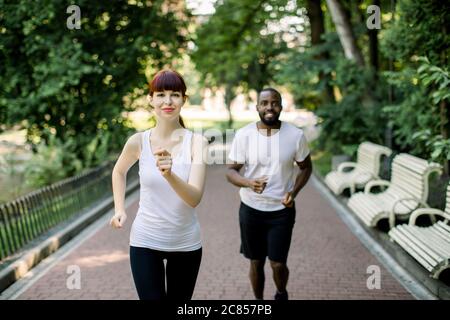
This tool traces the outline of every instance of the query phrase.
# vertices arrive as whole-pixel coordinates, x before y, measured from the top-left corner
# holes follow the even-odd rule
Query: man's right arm
[[[240,173],[240,171],[243,166],[243,164],[237,163],[236,162],[228,165],[228,168],[226,176],[228,181],[234,185],[238,187],[250,187],[249,180],[243,177]]]
[[[257,193],[262,193],[266,185],[267,181],[265,178],[255,179],[248,179],[244,177],[240,174],[240,170],[243,166],[243,164],[236,163],[229,164],[226,176],[228,181],[234,185],[238,187],[250,188]]]
[[[244,166],[246,149],[245,145],[247,141],[245,135],[243,136],[241,130],[238,130],[235,136],[231,145],[230,150],[228,157],[227,166],[228,168],[226,176],[228,181],[229,182],[238,187],[250,187],[249,181],[239,173],[241,169]]]
[[[244,177],[239,173],[244,164],[245,160],[246,146],[245,148],[247,136],[243,136],[241,131],[239,129],[232,143],[230,152],[228,156],[229,160],[234,161],[230,164],[228,164],[228,168],[226,176],[228,181],[234,185],[238,187],[248,188],[252,189],[255,193],[262,193],[265,187],[266,183],[266,179],[248,179]]]

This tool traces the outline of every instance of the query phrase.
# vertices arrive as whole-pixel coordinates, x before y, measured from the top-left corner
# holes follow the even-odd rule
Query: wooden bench
[[[414,211],[411,215],[408,224],[399,225],[389,231],[389,235],[392,241],[398,244],[424,267],[430,272],[430,276],[437,279],[443,270],[449,268],[450,252],[450,228],[449,224],[450,218],[450,183],[447,188],[446,201],[446,206],[445,211],[429,208],[421,208]],[[421,227],[416,225],[416,218],[421,215],[431,215],[432,217],[439,216],[445,220],[436,222],[427,227]]]
[[[388,218],[389,222],[390,228],[394,227],[396,219],[404,220],[408,219],[412,211],[420,207],[427,207],[426,203],[428,196],[428,185],[429,175],[433,172],[441,172],[441,166],[436,163],[429,163],[425,160],[408,154],[403,153],[396,156],[393,161],[391,171],[391,181],[381,180],[374,180],[367,183],[363,192],[356,193],[349,198],[348,205],[363,222],[368,226],[375,227],[381,219]],[[371,193],[371,189],[375,186],[383,186],[388,188],[378,194]]]
[[[358,148],[356,162],[344,162],[339,165],[336,171],[332,171],[326,175],[325,182],[330,189],[337,195],[341,194],[346,188],[350,188],[350,193],[353,194],[357,188],[363,188],[370,180],[379,179],[380,164],[382,156],[390,156],[392,152],[389,148],[369,142],[362,142]],[[353,169],[350,171],[344,171],[351,168]]]

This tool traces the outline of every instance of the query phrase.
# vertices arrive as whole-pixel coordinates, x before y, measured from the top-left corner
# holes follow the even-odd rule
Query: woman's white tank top
[[[139,208],[131,229],[130,246],[149,248],[162,251],[192,251],[201,248],[201,241],[200,228],[195,208],[193,208],[184,202],[161,174],[156,165],[155,159],[150,146],[151,129],[142,133],[142,144],[139,162],[140,194]],[[191,148],[192,132],[186,129],[183,139],[182,148],[176,157],[172,159],[172,172],[183,180],[188,182],[191,165]]]

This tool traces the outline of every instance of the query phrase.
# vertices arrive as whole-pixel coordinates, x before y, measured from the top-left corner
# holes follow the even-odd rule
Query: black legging
[[[130,246],[130,260],[133,277],[139,299],[144,300],[190,300],[193,293],[201,261],[202,249],[185,252],[167,252],[150,249]],[[165,271],[163,259],[167,260]],[[167,278],[167,291],[164,283]]]

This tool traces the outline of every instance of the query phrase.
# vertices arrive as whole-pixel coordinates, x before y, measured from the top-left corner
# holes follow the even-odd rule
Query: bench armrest
[[[340,163],[337,169],[338,172],[344,172],[344,169],[349,168],[354,168],[358,165],[354,162],[344,162]]]
[[[371,179],[378,178],[371,173],[367,171],[360,171],[362,172],[357,172],[357,173],[353,175],[352,179],[350,182],[350,190],[351,194],[354,194],[356,190],[357,181],[356,181],[359,176],[364,176],[362,175],[368,174],[370,175],[368,183]]]
[[[389,225],[390,229],[394,227],[395,225],[395,209],[398,204],[404,201],[412,200],[417,202],[422,205],[426,209],[430,207],[424,202],[414,197],[404,197],[406,198],[402,198],[395,201],[389,213]]]
[[[385,186],[389,187],[391,183],[389,181],[383,180],[372,180],[367,183],[364,189],[364,193],[366,194],[370,194],[370,191],[372,187],[377,186]]]
[[[377,177],[373,175],[373,174],[368,171],[359,171],[361,172],[357,172],[353,177],[353,180],[356,180],[357,177],[364,175],[369,174],[371,178],[377,178]],[[384,181],[382,180],[376,180],[379,181]]]
[[[414,225],[416,224],[416,220],[419,216],[424,215],[433,215],[433,216],[437,215],[442,217],[446,219],[450,219],[450,215],[449,215],[445,212],[441,210],[433,208],[420,208],[413,211],[409,219],[408,225]]]

